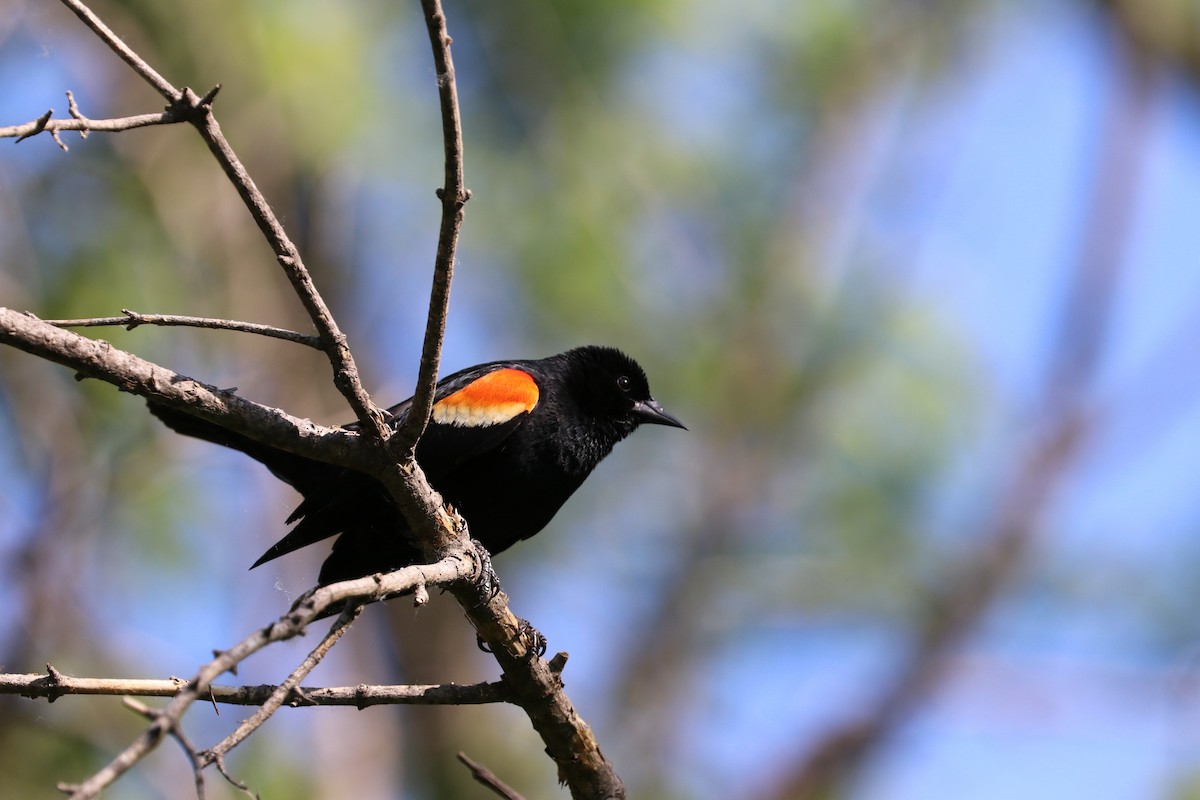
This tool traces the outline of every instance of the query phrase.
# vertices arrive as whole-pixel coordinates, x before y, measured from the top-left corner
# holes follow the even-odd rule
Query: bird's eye
[[[632,389],[632,382],[629,377],[623,375],[618,377],[616,383],[619,390],[626,393]]]

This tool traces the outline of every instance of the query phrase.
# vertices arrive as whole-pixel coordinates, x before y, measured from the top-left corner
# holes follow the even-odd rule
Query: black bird
[[[416,457],[431,484],[468,522],[471,534],[493,555],[539,532],[614,446],[644,423],[685,427],[652,398],[644,371],[633,359],[613,348],[586,345],[545,359],[497,361],[462,370],[439,381],[430,424],[417,446]],[[408,540],[406,523],[381,483],[364,473],[312,460],[261,444],[220,426],[151,402],[150,410],[176,432],[240,450],[263,464],[277,477],[293,487],[305,498],[286,521],[297,525],[257,560],[252,567],[340,533],[318,576],[321,585],[423,562],[419,552]],[[393,427],[401,425],[409,413],[411,399],[388,409]]]

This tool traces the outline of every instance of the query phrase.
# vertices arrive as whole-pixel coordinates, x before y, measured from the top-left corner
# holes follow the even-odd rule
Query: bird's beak
[[[634,404],[633,413],[642,423],[657,424],[680,428],[686,430],[686,426],[673,415],[668,412],[655,400],[651,399],[644,401],[639,401]]]

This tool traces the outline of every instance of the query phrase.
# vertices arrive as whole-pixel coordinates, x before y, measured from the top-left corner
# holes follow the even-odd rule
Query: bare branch
[[[492,772],[460,751],[457,755],[458,760],[466,766],[471,772],[476,781],[491,789],[497,795],[508,800],[524,800],[523,796],[509,787]]]
[[[345,337],[316,288],[298,250],[288,236],[273,211],[223,135],[210,107],[219,85],[202,98],[187,88],[177,89],[151,67],[102,22],[86,5],[78,0],[61,0],[71,10],[129,65],[172,104],[168,111],[188,120],[194,125],[243,200],[260,230],[271,245],[276,257],[317,329],[333,368],[335,385],[347,400],[366,434],[385,441],[392,431],[386,426],[383,411],[373,404],[361,383],[356,366]]]
[[[74,369],[80,376],[96,378],[117,386],[120,390],[140,395],[215,423],[259,442],[326,463],[350,467],[377,476],[394,498],[424,544],[430,562],[452,552],[464,552],[480,564],[473,545],[464,537],[465,524],[458,515],[450,516],[416,464],[399,466],[365,443],[356,432],[337,428],[326,428],[246,400],[229,391],[221,390],[181,375],[112,346],[109,342],[86,338],[47,323],[30,314],[0,307],[0,342]],[[516,629],[516,620],[509,612],[507,624]]]
[[[270,718],[296,690],[300,683],[325,656],[359,616],[363,608],[363,604],[351,604],[342,612],[318,645],[269,696],[255,713],[243,721],[236,729],[220,742],[200,755],[199,760],[202,766],[216,761],[243,741]]]
[[[489,600],[476,583],[460,582],[449,587],[480,636],[484,640],[503,670],[505,682],[511,692],[511,701],[523,709],[546,746],[546,752],[556,763],[560,780],[567,784],[574,798],[625,798],[625,788],[611,763],[604,755],[591,729],[578,713],[563,688],[561,669],[567,658],[561,654],[551,662],[537,656],[527,630],[509,609],[504,592]]]
[[[464,187],[463,141],[453,62],[450,50],[451,42],[440,0],[421,0],[434,58],[442,117],[445,158],[444,186],[436,192],[443,205],[428,315],[420,363],[418,380],[408,418],[400,432],[397,447],[412,452],[427,424],[431,412],[445,330],[457,241],[463,218],[464,205],[471,195]]]
[[[188,760],[192,771],[194,784],[198,800],[204,800],[206,794],[203,773],[204,766],[197,752],[178,725],[171,725],[169,732],[180,746]],[[156,722],[161,715],[161,711],[146,705],[132,698],[127,697],[122,700],[125,706],[152,722]]]
[[[322,343],[319,337],[263,324],[231,320],[178,315],[145,314],[122,308],[122,316],[63,320],[44,320],[49,324],[62,328],[85,327],[121,326],[130,331],[141,325],[175,326],[243,332],[299,343],[318,350],[323,349]]]
[[[61,0],[73,12],[108,46],[168,101],[173,102],[179,98],[180,92],[139,56],[83,3],[78,0]]]
[[[259,795],[251,791],[246,784],[234,778],[229,772],[224,761],[223,757],[218,757],[214,762],[219,772],[226,780],[230,784],[239,790],[252,800],[260,800]]]
[[[476,584],[463,582],[450,587],[467,616],[504,671],[514,702],[521,706],[546,745],[546,750],[558,767],[560,779],[568,785],[573,797],[623,798],[626,790],[611,764],[601,752],[596,739],[563,690],[561,678],[535,651],[527,629],[510,610],[503,591],[491,597]],[[442,341],[457,238],[461,226],[464,205],[469,196],[463,185],[463,146],[454,71],[444,13],[440,0],[421,0],[436,68],[442,114],[445,157],[445,187],[439,192],[443,208],[433,288],[422,356],[420,377],[408,419],[397,444],[411,453],[429,417]],[[436,538],[425,538],[426,556],[436,552]],[[386,475],[381,479],[397,499],[402,499],[401,487],[392,488]],[[415,521],[405,508],[406,519]]]
[[[153,399],[170,407],[183,409],[263,443],[321,461],[371,471],[372,453],[361,447],[359,438],[354,432],[318,426],[309,420],[296,419],[279,410],[262,406],[159,366],[115,347],[106,341],[90,339],[47,323],[30,314],[0,307],[0,342],[74,369],[82,377],[94,378],[113,384],[121,390]]]
[[[182,97],[196,112],[190,119],[240,196],[260,230],[271,246],[281,267],[316,327],[333,369],[335,385],[346,399],[366,435],[383,442],[391,436],[391,430],[386,423],[386,414],[373,403],[363,386],[345,335],[339,328],[323,298],[317,290],[300,254],[267,201],[224,136],[209,104],[186,88]]]
[[[288,639],[300,634],[327,609],[350,600],[370,602],[408,591],[423,583],[444,586],[450,585],[470,574],[474,567],[470,560],[460,555],[449,557],[435,564],[407,567],[391,573],[366,577],[317,588],[298,600],[291,610],[275,622],[252,633],[228,650],[220,652],[193,677],[158,715],[147,730],[109,763],[83,783],[59,787],[71,793],[72,800],[92,799],[157,747],[164,735],[177,726],[183,715],[196,700],[207,696],[211,682],[225,672],[230,671],[249,656],[271,643]]]
[[[365,685],[338,687],[297,687],[285,697],[284,704],[293,707],[348,706],[362,709],[379,705],[476,705],[508,702],[508,690],[500,681],[474,684],[388,685]],[[0,674],[0,695],[18,695],[32,699],[44,698],[52,702],[65,695],[174,697],[188,685],[182,678],[156,679],[94,678],[67,676],[48,664],[46,673]],[[205,698],[216,703],[240,706],[259,706],[278,690],[277,685],[232,686],[211,684]]]
[[[0,126],[0,138],[15,138],[19,142],[43,132],[79,131],[84,138],[89,131],[118,132],[155,125],[179,123],[183,120],[169,109],[162,112],[110,119],[95,120],[73,114],[71,118],[53,118],[53,108],[37,119],[23,124],[8,126]],[[64,151],[68,149],[61,141],[56,139]],[[70,105],[75,109],[73,97]]]

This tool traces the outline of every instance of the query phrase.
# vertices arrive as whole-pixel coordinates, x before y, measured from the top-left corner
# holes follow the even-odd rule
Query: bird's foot
[[[479,569],[474,579],[476,583],[486,596],[486,602],[495,598],[501,591],[499,579],[493,567],[489,552],[479,540],[472,539],[478,561]]]
[[[517,638],[525,643],[527,654],[542,658],[548,650],[548,641],[544,635],[523,618],[518,618],[518,627]],[[491,649],[483,639],[477,635],[477,644],[480,650],[491,654]]]
[[[518,618],[520,624],[518,636],[525,640],[528,652],[532,653],[538,658],[544,657],[548,649],[548,641],[544,635],[523,618]]]

